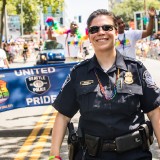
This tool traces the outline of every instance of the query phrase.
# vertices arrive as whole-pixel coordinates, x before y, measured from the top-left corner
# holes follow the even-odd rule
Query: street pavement
[[[145,59],[147,60],[142,60],[142,61],[149,71],[153,77],[157,85],[160,87],[160,61],[151,59]],[[24,63],[22,58],[15,59],[14,63],[9,65],[12,68],[16,68],[28,66],[33,66],[35,63],[35,57],[33,54],[29,59],[28,57],[27,63]],[[155,138],[154,141],[154,142],[151,147],[151,151],[153,155],[153,159],[151,160],[160,160],[160,150],[158,148],[158,144]],[[67,139],[67,135],[66,133],[65,138],[62,145],[61,155],[64,160],[67,160],[68,158],[68,152]],[[78,113],[73,117],[72,121],[74,122],[75,127],[77,127],[78,123],[79,113]]]
[[[36,59],[37,53],[36,52],[32,52],[34,53],[30,53],[32,54],[28,57],[26,62],[24,62],[24,60],[22,56],[20,55],[21,56],[16,56],[13,63],[9,64],[10,68],[16,68],[27,67],[31,67],[35,65],[36,63]]]

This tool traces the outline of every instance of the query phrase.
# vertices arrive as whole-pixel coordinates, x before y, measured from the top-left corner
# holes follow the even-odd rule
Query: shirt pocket
[[[142,96],[143,95],[142,86],[140,86],[136,84],[124,84],[122,89],[118,88],[117,90],[117,94],[114,100],[115,105],[116,105],[121,108],[120,111],[117,107],[117,110],[119,110],[119,112],[129,115],[133,115],[131,114],[138,112],[136,111],[140,110],[140,105],[141,107],[140,100],[140,96]]]
[[[81,86],[77,87],[77,100],[79,104],[80,108],[80,111],[84,113],[85,111],[85,113],[89,111],[93,108],[94,105],[96,105],[96,100],[98,96],[98,86],[96,85],[89,85],[85,86]]]

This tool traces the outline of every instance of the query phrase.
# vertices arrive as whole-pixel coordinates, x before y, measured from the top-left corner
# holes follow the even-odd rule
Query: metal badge
[[[126,72],[124,77],[125,79],[124,78],[124,83],[128,84],[132,84],[133,82],[133,76],[131,72]]]
[[[85,85],[83,86],[88,85],[89,85],[93,83],[95,81],[91,80],[85,80],[87,81],[82,81],[81,80],[80,85]]]

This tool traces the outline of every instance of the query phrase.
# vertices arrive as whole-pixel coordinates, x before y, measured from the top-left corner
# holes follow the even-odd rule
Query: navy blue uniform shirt
[[[123,57],[118,51],[117,53],[116,59],[113,66],[106,72],[102,69],[97,60],[95,55],[93,58],[86,60],[75,66],[72,70],[70,74],[67,78],[59,94],[53,104],[56,110],[57,110],[64,115],[71,118],[79,111],[81,115],[79,124],[82,129],[86,133],[97,136],[100,136],[107,139],[113,139],[131,132],[131,131],[135,130],[145,121],[144,114],[149,112],[153,110],[160,105],[160,90],[153,81],[151,76],[143,64],[139,61],[127,57]],[[106,100],[102,93],[100,89],[96,73],[98,77],[105,90],[106,95],[109,97],[114,93],[114,85],[116,85],[116,93],[114,98],[110,100]],[[116,79],[117,75],[118,77],[117,82]]]

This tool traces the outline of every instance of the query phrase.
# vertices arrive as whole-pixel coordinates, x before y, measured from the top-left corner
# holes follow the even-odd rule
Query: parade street
[[[51,143],[51,130],[53,126],[56,114],[56,112],[51,105],[49,106],[41,106],[35,107],[21,108],[13,110],[0,113],[0,146],[1,150],[0,151],[0,160],[47,160],[49,156],[50,147]],[[160,61],[151,59],[147,59],[142,61],[152,75],[155,82],[160,88]],[[156,139],[154,139],[154,142],[151,147],[151,150],[153,154],[153,160],[160,160],[160,150],[158,149],[158,145]],[[63,142],[62,150],[61,155],[63,160],[68,160],[68,154],[67,137],[67,133]],[[28,65],[31,66],[35,63],[33,59],[28,59],[28,61],[25,65],[22,61],[15,61],[15,63],[11,64],[11,68],[18,67],[23,67]],[[74,124],[76,128],[77,126],[79,114],[76,114],[72,120]]]

